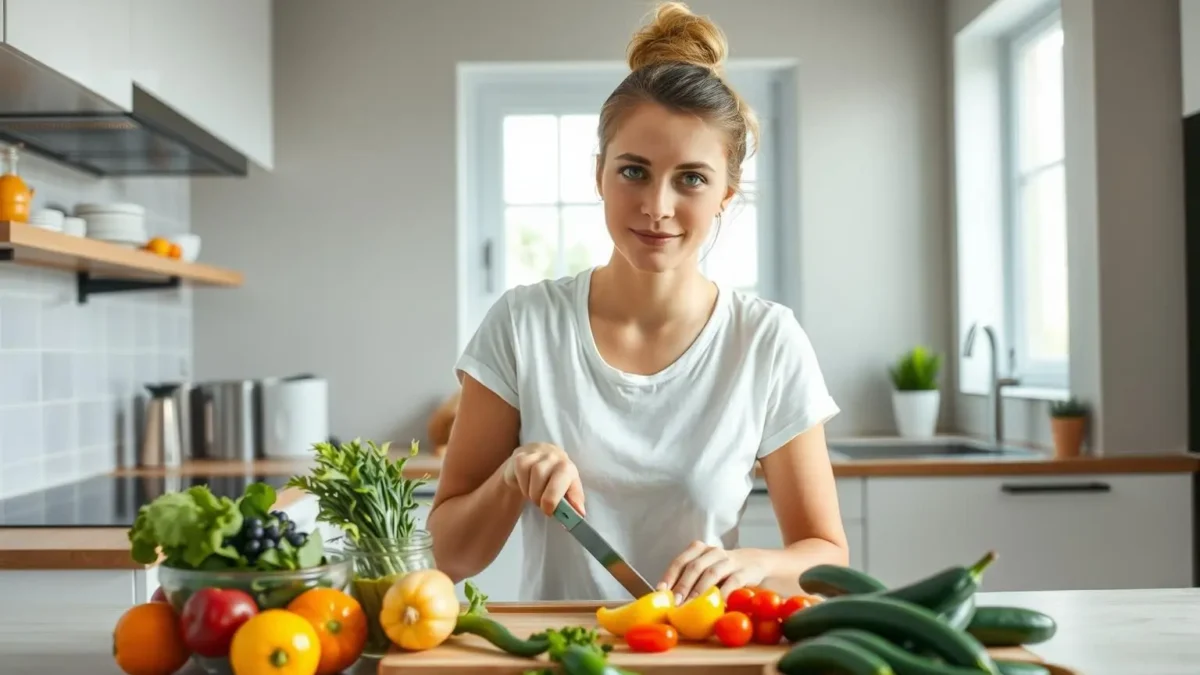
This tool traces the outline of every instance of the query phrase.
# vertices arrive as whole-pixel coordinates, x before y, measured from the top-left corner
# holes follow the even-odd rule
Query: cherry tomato
[[[742,611],[729,611],[717,620],[714,626],[714,633],[722,645],[729,647],[740,647],[749,643],[754,633],[754,628],[750,617]]]
[[[754,597],[752,603],[752,615],[754,619],[763,621],[770,620],[778,620],[782,600],[778,593],[773,591],[764,589],[757,592]]]
[[[778,611],[778,618],[781,620],[786,618],[796,611],[809,607],[818,603],[819,599],[813,596],[805,595],[793,595],[784,600]]]
[[[755,590],[751,588],[746,587],[737,589],[731,592],[726,601],[726,610],[732,612],[740,612],[749,615],[753,615],[753,600],[756,594]]]
[[[756,620],[754,623],[754,642],[765,645],[774,645],[778,644],[782,636],[782,629],[781,624],[778,620],[772,619],[770,620]]]
[[[632,651],[641,652],[662,652],[670,649],[678,644],[678,633],[673,627],[667,624],[641,624],[631,628],[626,632],[624,637],[626,642]]]

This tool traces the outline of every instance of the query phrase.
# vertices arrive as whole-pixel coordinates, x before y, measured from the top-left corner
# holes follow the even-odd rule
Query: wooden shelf
[[[18,222],[0,221],[0,264],[20,264],[78,272],[80,288],[80,302],[85,302],[88,294],[172,287],[185,283],[199,286],[222,287],[238,287],[244,282],[241,273],[200,263],[191,263],[158,255],[151,252],[57,232]]]

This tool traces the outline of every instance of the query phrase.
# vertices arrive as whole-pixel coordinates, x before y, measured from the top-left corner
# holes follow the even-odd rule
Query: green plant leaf
[[[240,500],[239,509],[242,515],[247,518],[256,517],[264,520],[268,515],[276,500],[277,496],[275,489],[267,483],[257,482],[248,486]]]

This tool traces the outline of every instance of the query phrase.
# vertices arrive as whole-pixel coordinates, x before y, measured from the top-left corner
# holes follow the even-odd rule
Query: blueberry
[[[273,516],[280,522],[285,522],[289,520],[288,516],[286,512],[280,511],[272,511],[271,514]]]
[[[243,530],[249,531],[257,528],[261,528],[263,524],[259,518],[254,517],[245,520],[243,526]]]
[[[258,539],[253,539],[246,542],[242,551],[248,555],[252,555],[257,553],[262,549],[262,544]]]
[[[290,533],[294,531],[296,526],[294,521],[287,521],[284,526],[283,531],[286,533]]]
[[[301,547],[305,541],[305,534],[294,532],[288,532],[286,536],[288,541],[293,547]]]
[[[246,536],[248,540],[259,540],[264,538],[264,530],[260,525],[251,530],[248,530]]]
[[[272,524],[265,528],[264,533],[266,539],[278,541],[280,533],[276,525]]]
[[[263,550],[267,550],[272,549],[276,547],[276,541],[269,539],[262,539],[261,544]]]

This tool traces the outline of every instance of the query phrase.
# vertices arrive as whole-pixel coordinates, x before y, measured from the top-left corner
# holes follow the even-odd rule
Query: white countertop
[[[1049,662],[1072,668],[1082,675],[1195,675],[1200,672],[1200,588],[1172,589],[980,593],[979,603],[989,605],[1017,605],[1045,611],[1058,621],[1058,634],[1048,642],[1030,648]],[[111,626],[99,621],[92,629],[75,628],[67,634],[54,635],[50,626],[44,640],[7,641],[0,635],[0,671],[7,675],[43,675],[84,672],[90,675],[123,675],[111,659]],[[192,675],[199,670],[185,669],[186,675]],[[359,672],[373,672],[369,665]]]

